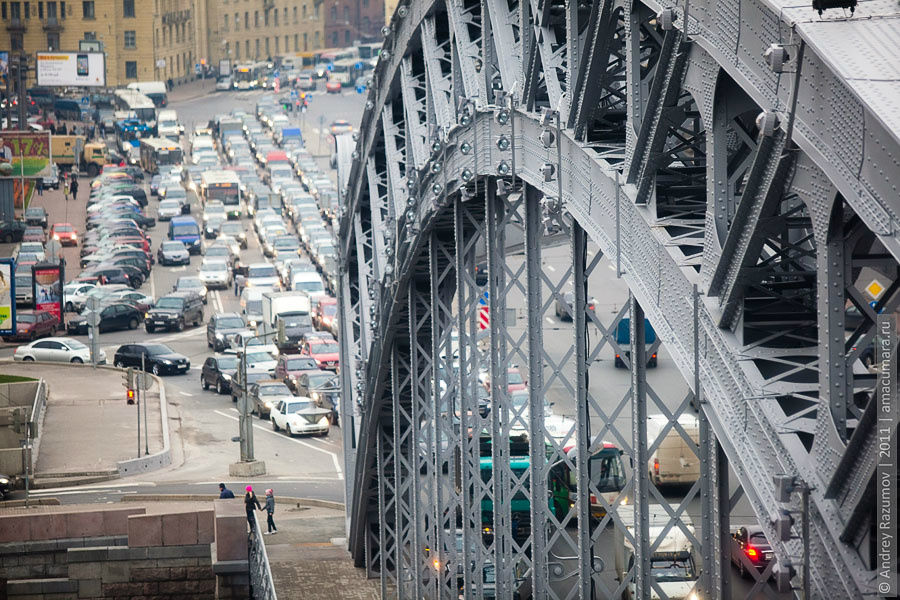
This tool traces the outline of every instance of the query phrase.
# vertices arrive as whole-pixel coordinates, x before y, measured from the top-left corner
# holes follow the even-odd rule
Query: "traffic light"
[[[130,388],[128,389],[127,390],[127,404],[131,405],[135,403],[135,390]]]
[[[127,404],[135,404],[135,386],[134,369],[130,367],[123,371],[123,382],[126,389]]]

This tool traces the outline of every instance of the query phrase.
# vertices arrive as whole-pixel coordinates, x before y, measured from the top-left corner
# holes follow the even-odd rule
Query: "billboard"
[[[62,322],[63,290],[64,273],[62,264],[40,263],[32,266],[32,273],[34,305],[36,310],[48,312]]]
[[[106,86],[105,77],[105,54],[96,52],[38,52],[36,59],[37,86],[89,86],[102,87]]]
[[[10,258],[0,259],[0,335],[14,335],[16,331],[15,316],[15,282],[13,260]]]
[[[50,144],[50,131],[25,131],[3,130],[0,133],[0,164],[9,163],[10,167],[0,167],[0,176],[20,178],[36,178],[50,175],[51,169]]]
[[[0,54],[0,77],[4,78],[8,75],[9,57],[9,51],[2,51]]]
[[[231,60],[227,59],[220,59],[219,62],[219,74],[221,77],[230,76],[232,71],[231,64]]]

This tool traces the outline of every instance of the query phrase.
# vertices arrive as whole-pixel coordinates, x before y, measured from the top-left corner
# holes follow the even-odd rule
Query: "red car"
[[[508,392],[512,392],[527,389],[527,383],[518,368],[513,367],[508,369],[507,374],[507,388]],[[489,392],[491,388],[491,377],[489,372],[482,375],[482,383],[484,388]]]
[[[40,337],[51,336],[55,336],[59,325],[59,321],[55,316],[48,312],[42,311],[17,311],[16,318],[16,334],[13,336],[4,336],[3,340],[7,342],[20,341],[32,341]]]
[[[302,342],[301,349],[301,354],[312,357],[316,362],[320,369],[337,371],[339,367],[339,346],[333,339],[311,338]]]
[[[326,82],[325,88],[327,93],[340,93],[342,89],[341,83],[336,81],[330,80]]]
[[[333,323],[337,318],[337,302],[336,298],[328,297],[322,297],[312,312],[312,321],[315,328],[322,331],[330,331]]]
[[[297,380],[301,374],[315,372],[319,370],[318,363],[312,356],[289,355],[283,354],[279,356],[274,373],[274,378],[284,381],[295,393]]]
[[[77,232],[73,225],[69,223],[55,223],[52,227],[50,233],[52,239],[59,241],[62,246],[77,246]]]

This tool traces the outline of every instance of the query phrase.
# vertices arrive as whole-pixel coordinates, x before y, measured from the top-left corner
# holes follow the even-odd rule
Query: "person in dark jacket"
[[[244,498],[246,512],[248,523],[252,531],[255,521],[253,511],[254,507],[258,510],[263,510],[251,486],[246,486],[246,492]]]
[[[234,494],[231,490],[226,487],[224,483],[219,483],[220,494],[219,499],[231,499],[235,498]]]
[[[274,523],[273,517],[275,508],[274,494],[272,489],[266,489],[265,509],[267,514],[267,523],[268,531],[264,534],[270,534],[277,533],[277,528]]]
[[[70,185],[70,192],[73,200],[77,200],[78,185],[78,181],[74,174],[73,175]]]

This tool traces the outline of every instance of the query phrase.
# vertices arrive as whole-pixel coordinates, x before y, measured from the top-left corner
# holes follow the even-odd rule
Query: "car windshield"
[[[25,212],[26,217],[43,217],[44,213],[43,209],[39,208],[30,208]]]
[[[232,329],[241,328],[245,326],[243,320],[237,317],[228,317],[224,318],[220,318],[217,322],[217,327],[227,329]]]
[[[72,232],[74,228],[70,225],[56,225],[53,229],[57,232]]]
[[[149,344],[144,346],[146,350],[148,355],[154,356],[161,355],[172,354],[175,352],[170,348],[163,344]]]
[[[328,373],[323,374],[309,375],[309,388],[315,388],[320,387],[326,384],[336,377],[335,375]]]
[[[237,369],[238,362],[237,361],[237,357],[233,356],[223,356],[218,359],[218,368],[221,370],[232,370]]]
[[[172,231],[172,236],[198,236],[198,229],[197,225],[193,224],[185,224],[173,226]]]
[[[507,376],[507,384],[523,384],[524,380],[519,372],[509,372]]]
[[[248,272],[250,278],[259,277],[276,277],[277,273],[275,267],[271,265],[265,265],[263,266],[250,266]]]
[[[751,533],[749,542],[753,545],[758,546],[768,546],[768,542],[764,533],[760,532]]]
[[[324,291],[324,287],[321,281],[298,281],[296,279],[293,285],[293,289],[296,291],[317,292]]]
[[[227,271],[227,265],[222,262],[209,262],[201,264],[200,269],[201,272],[216,272]]]
[[[275,240],[274,247],[277,249],[299,249],[299,243],[295,238],[283,237]]]
[[[167,309],[181,309],[183,305],[183,299],[175,297],[162,297],[156,304],[156,308]]]
[[[312,327],[312,322],[311,317],[307,314],[298,314],[296,315],[284,315],[283,318],[286,327],[296,328],[297,327],[307,326]]]
[[[159,203],[159,209],[166,210],[180,210],[180,203],[174,200],[165,200]]]
[[[267,385],[259,387],[259,394],[262,395],[272,396],[277,395],[290,395],[291,393],[287,386],[283,384],[267,384]]]
[[[338,353],[338,347],[337,343],[329,342],[327,343],[311,344],[311,354],[323,354]]]
[[[233,222],[224,223],[222,227],[222,232],[226,234],[233,235],[238,235],[244,232],[243,227],[240,223],[231,221]]]
[[[258,381],[262,379],[270,378],[270,375],[266,372],[247,372],[246,378],[248,383],[253,383]]]
[[[227,257],[230,256],[230,251],[227,247],[223,246],[212,246],[207,249],[207,253],[206,253],[208,257],[215,256],[223,256]]]
[[[332,304],[330,305],[325,305],[322,310],[323,316],[333,316],[337,314],[337,305]]]
[[[167,241],[162,243],[162,249],[165,251],[184,251],[185,247],[183,243],[178,241]]]
[[[16,315],[18,323],[23,323],[30,324],[36,322],[36,318],[34,314],[24,313],[19,313]]]
[[[174,187],[172,188],[166,188],[166,194],[165,194],[167,198],[186,199],[187,195],[185,190],[179,187]]]
[[[199,278],[182,278],[178,280],[177,287],[180,289],[193,289],[202,288],[203,285]]]
[[[304,410],[316,408],[316,406],[311,402],[292,402],[287,405],[285,413],[295,413]]]
[[[77,340],[66,340],[66,345],[72,350],[81,350],[88,349],[86,345]]]
[[[16,275],[15,279],[17,291],[20,289],[30,289],[32,284],[32,280],[30,276],[26,275]]]
[[[286,366],[287,369],[292,371],[301,370],[309,370],[318,368],[313,358],[292,358],[287,361]]]
[[[272,356],[268,352],[260,351],[258,352],[248,352],[246,356],[248,361],[253,362],[268,362],[273,360]]]

